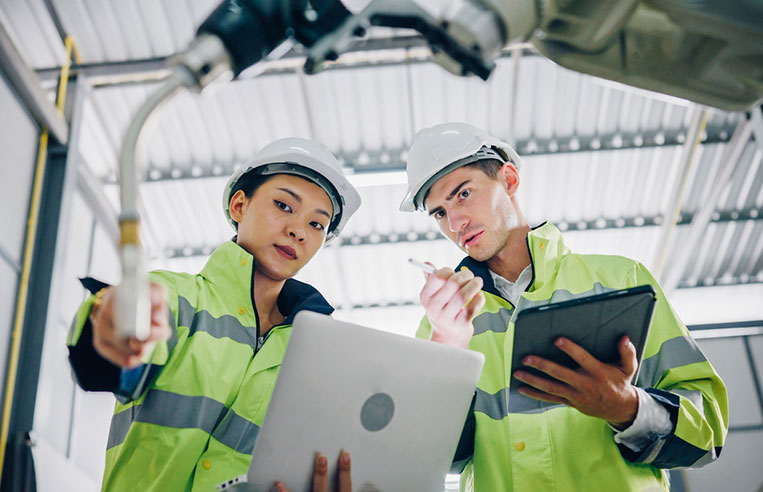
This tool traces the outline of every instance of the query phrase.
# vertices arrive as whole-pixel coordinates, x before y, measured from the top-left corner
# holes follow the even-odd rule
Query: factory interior
[[[586,255],[620,255],[641,263],[651,272],[674,310],[726,386],[728,404],[727,434],[718,460],[705,466],[666,469],[672,491],[763,491],[763,62],[763,7],[755,1],[729,2],[723,7],[683,2],[624,1],[616,8],[597,1],[506,2],[519,15],[521,5],[549,4],[543,16],[558,15],[520,36],[515,25],[505,28],[502,45],[473,56],[438,37],[447,32],[457,41],[478,31],[446,31],[449,25],[469,26],[465,14],[441,14],[441,3],[493,5],[496,1],[395,1],[343,0],[351,19],[361,19],[351,34],[340,38],[339,30],[309,35],[288,28],[282,43],[266,42],[250,65],[200,67],[196,87],[174,88],[171,98],[156,104],[134,153],[132,175],[125,171],[125,149],[150,98],[166,88],[175,66],[196,62],[189,54],[221,0],[1,0],[0,5],[0,204],[0,351],[2,414],[0,491],[109,491],[103,480],[116,396],[108,392],[84,391],[73,377],[68,345],[79,306],[92,297],[79,279],[90,277],[115,286],[124,278],[125,210],[139,223],[139,276],[155,269],[198,274],[216,249],[235,236],[220,206],[227,179],[261,149],[278,138],[295,137],[317,141],[335,155],[362,203],[336,239],[322,248],[294,277],[317,288],[334,309],[335,319],[413,338],[425,313],[419,294],[426,279],[408,258],[455,269],[465,255],[426,213],[404,213],[398,209],[408,187],[406,168],[409,147],[418,131],[446,122],[466,122],[511,145],[522,159],[517,200],[530,227],[552,222],[562,233],[571,252]],[[406,23],[391,14],[362,17],[369,5],[402,10],[415,2],[435,17],[451,15],[450,24]],[[640,47],[573,51],[576,40],[590,35]],[[239,10],[281,3],[225,0]],[[442,490],[459,491],[459,475],[448,472]],[[595,18],[617,35],[591,34]],[[341,2],[306,2],[309,15],[323,15],[319,5]],[[632,65],[607,64],[619,49]]]

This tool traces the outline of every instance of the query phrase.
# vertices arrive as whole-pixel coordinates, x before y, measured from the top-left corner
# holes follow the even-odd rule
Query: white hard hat
[[[232,218],[229,210],[230,200],[237,183],[242,177],[250,172],[264,175],[279,174],[291,174],[300,176],[314,182],[326,191],[332,203],[333,215],[327,230],[326,245],[337,237],[350,218],[358,209],[361,201],[360,196],[344,175],[340,163],[326,147],[314,141],[293,137],[276,140],[265,146],[229,178],[223,193],[223,208],[226,218],[233,228],[237,231],[237,224]]]
[[[408,151],[406,166],[408,190],[400,206],[401,211],[412,212],[423,208],[423,201],[432,185],[441,177],[456,168],[484,159],[491,158],[513,163],[518,171],[521,166],[521,161],[514,149],[504,142],[469,124],[455,122],[435,125],[417,132]]]

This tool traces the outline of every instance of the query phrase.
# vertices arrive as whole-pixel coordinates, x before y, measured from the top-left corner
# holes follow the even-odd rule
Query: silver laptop
[[[266,417],[255,444],[246,486],[248,490],[269,491],[275,481],[281,481],[293,492],[310,491],[315,452],[321,452],[328,458],[330,477],[335,476],[338,456],[343,449],[351,454],[353,489],[359,491],[443,491],[446,473],[449,469],[484,361],[484,356],[480,353],[388,333],[336,320],[324,315],[302,311],[295,317],[292,333]]]

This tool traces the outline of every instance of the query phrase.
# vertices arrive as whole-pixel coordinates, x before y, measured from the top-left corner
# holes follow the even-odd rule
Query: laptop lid
[[[315,453],[321,452],[328,458],[330,477],[335,475],[338,457],[342,449],[351,454],[353,486],[358,491],[441,491],[485,360],[481,353],[388,333],[336,320],[325,315],[304,311],[296,315],[291,336],[263,425],[256,441],[248,476],[249,490],[269,490],[277,479],[293,491],[310,490]]]

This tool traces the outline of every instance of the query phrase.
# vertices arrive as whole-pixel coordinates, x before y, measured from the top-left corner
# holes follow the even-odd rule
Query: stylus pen
[[[425,273],[432,274],[435,272],[435,268],[431,265],[414,259],[409,257],[408,261],[415,266],[416,266],[423,270]]]

